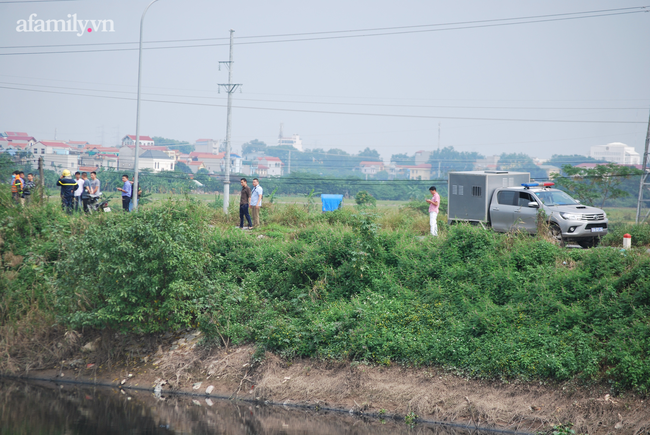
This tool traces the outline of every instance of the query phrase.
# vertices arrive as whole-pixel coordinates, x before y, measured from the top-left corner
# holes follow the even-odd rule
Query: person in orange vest
[[[14,171],[12,175],[11,189],[12,197],[16,204],[21,204],[22,200],[24,185],[24,180],[20,176],[20,171]]]

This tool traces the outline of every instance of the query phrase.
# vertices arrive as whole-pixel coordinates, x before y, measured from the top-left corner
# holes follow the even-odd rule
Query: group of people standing
[[[62,175],[57,182],[57,186],[61,187],[61,198],[63,210],[70,214],[74,211],[82,210],[87,213],[89,212],[89,205],[98,199],[101,194],[100,189],[100,182],[95,171],[90,173],[90,180],[87,172],[75,172],[74,178],[71,178],[71,172],[67,169],[62,172]]]
[[[34,181],[34,175],[30,172],[25,178],[25,172],[16,170],[12,173],[11,188],[12,198],[16,204],[26,205],[31,202],[31,196],[34,192],[36,185]]]
[[[260,226],[260,221],[259,214],[262,203],[263,189],[259,184],[259,180],[256,178],[253,179],[253,190],[248,186],[246,178],[241,178],[240,183],[242,187],[240,199],[240,223],[239,228],[251,230]],[[244,218],[248,222],[248,228],[244,227]],[[252,223],[251,220],[251,214],[252,216]]]

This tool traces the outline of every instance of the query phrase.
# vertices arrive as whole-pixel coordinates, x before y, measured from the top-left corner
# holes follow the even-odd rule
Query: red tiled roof
[[[152,150],[165,151],[169,151],[168,147],[164,146],[141,146],[140,148],[144,150]]]
[[[369,161],[363,161],[358,165],[363,166],[367,166],[378,165],[383,166],[384,164],[383,162]]]
[[[262,165],[258,165],[257,168],[258,170],[263,169],[267,169],[268,171],[269,167],[268,166]]]
[[[145,141],[153,141],[152,137],[141,135],[140,136],[139,138],[140,142]],[[135,141],[135,135],[127,135],[127,137],[134,141]]]
[[[19,143],[9,142],[9,145],[15,147],[23,149],[28,147],[29,145],[29,143]]]
[[[276,161],[280,161],[281,163],[281,159],[277,157],[266,156],[264,157],[258,158],[259,160]]]
[[[43,145],[51,147],[64,148],[71,148],[70,145],[69,145],[62,141],[39,141],[39,143],[43,144]]]
[[[9,136],[5,139],[7,139],[11,141],[29,141],[34,140],[35,142],[35,138],[27,135],[23,136],[13,135],[15,136]]]
[[[201,161],[191,161],[193,162],[189,162],[188,165],[201,165],[205,164]]]
[[[196,140],[197,144],[199,142],[206,142],[214,140],[212,139],[198,139]]]
[[[88,166],[80,166],[79,169],[80,172],[90,172],[97,171],[98,169],[98,167]]]
[[[27,136],[29,135],[25,132],[6,132],[4,133],[8,136]]]

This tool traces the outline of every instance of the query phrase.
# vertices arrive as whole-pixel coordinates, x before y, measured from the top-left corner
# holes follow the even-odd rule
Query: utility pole
[[[641,210],[643,203],[650,203],[650,196],[646,199],[643,198],[644,188],[648,188],[650,191],[650,168],[648,167],[648,163],[650,139],[650,117],[649,117],[647,133],[646,132],[645,147],[643,157],[643,162],[642,169],[643,173],[641,176],[638,198],[635,224],[641,223],[647,219],[650,214],[650,209],[648,212],[641,220],[640,218]]]
[[[233,63],[233,36],[234,30],[230,28],[230,40],[229,61],[220,61],[219,64],[224,64],[227,66],[229,71],[227,84],[219,84],[220,87],[224,87],[228,94],[227,105],[226,147],[226,154],[225,158],[226,162],[224,182],[224,197],[223,210],[226,215],[228,210],[230,195],[230,172],[231,136],[231,130],[232,94],[241,84],[232,84]]]
[[[40,185],[41,189],[40,196],[41,196],[41,200],[43,200],[44,194],[44,171],[43,164],[44,166],[43,158],[41,155],[38,160],[39,178]]]
[[[441,137],[441,124],[439,121],[438,126],[438,152],[440,151]],[[437,178],[440,179],[441,175],[441,167],[440,152],[438,155],[439,160],[438,161],[438,174]]]

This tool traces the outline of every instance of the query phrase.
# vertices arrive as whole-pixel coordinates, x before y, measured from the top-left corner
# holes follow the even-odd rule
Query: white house
[[[139,169],[151,169],[155,172],[166,171],[173,171],[174,169],[175,160],[165,153],[157,150],[147,150],[139,156],[139,161],[138,163]]]
[[[143,148],[140,152],[138,163],[138,169],[151,169],[155,172],[159,172],[165,170],[174,170],[175,162],[175,158],[173,158],[163,151],[149,148]],[[119,169],[134,169],[135,165],[135,146],[124,146],[119,149]]]
[[[258,173],[260,176],[282,176],[283,170],[282,171],[283,162],[277,157],[266,156],[258,158]],[[266,174],[262,175],[261,170],[265,168]]]
[[[44,165],[44,169],[54,170],[59,173],[63,170],[67,169],[73,172],[77,171],[79,167],[79,154],[56,154],[50,153],[43,156]]]
[[[205,153],[218,154],[221,143],[217,140],[209,139],[197,139],[194,145],[194,151],[197,152]]]
[[[146,136],[140,135],[139,140],[140,147],[141,146],[154,146],[155,144],[152,138],[148,136]],[[135,142],[136,138],[135,135],[126,135],[122,140],[122,146],[135,146]]]
[[[369,161],[362,161],[359,165],[363,174],[372,175],[376,174],[377,172],[384,171],[385,167],[383,162]]]
[[[592,146],[590,150],[590,156],[596,159],[612,162],[624,165],[633,165],[641,163],[641,158],[639,153],[634,148],[620,142],[616,142],[605,145]]]
[[[280,136],[278,139],[278,146],[284,145],[287,146],[291,146],[298,150],[302,152],[303,151],[303,147],[302,142],[298,134],[294,134],[290,137],[284,137]]]

